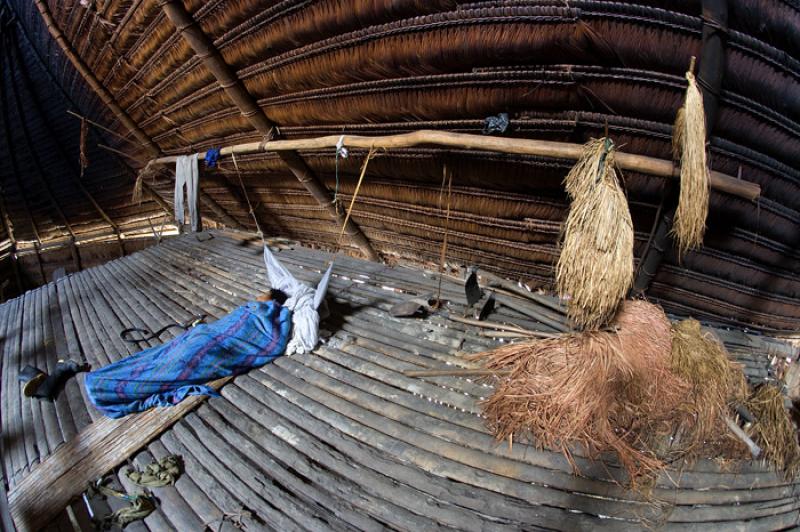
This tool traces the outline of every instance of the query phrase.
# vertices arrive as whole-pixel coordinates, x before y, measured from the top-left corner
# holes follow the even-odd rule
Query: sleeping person
[[[272,290],[255,301],[248,302],[211,324],[200,324],[164,344],[150,348],[87,374],[85,384],[89,398],[96,408],[106,416],[116,418],[158,406],[175,405],[190,395],[219,395],[206,383],[220,378],[240,374],[268,363],[283,354],[310,352],[318,342],[319,314],[317,310],[324,297],[332,267],[328,268],[316,290],[296,280],[277,260],[265,245],[264,257]]]

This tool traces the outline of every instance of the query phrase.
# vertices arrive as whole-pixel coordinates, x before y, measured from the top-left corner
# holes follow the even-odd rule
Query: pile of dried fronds
[[[642,301],[625,301],[607,330],[581,332],[542,340],[506,345],[471,358],[484,360],[487,368],[498,373],[494,394],[483,403],[484,416],[499,440],[525,439],[540,447],[560,450],[577,470],[573,453],[580,448],[591,459],[612,452],[629,475],[631,486],[658,473],[674,460],[702,458],[747,459],[750,455],[747,445],[731,433],[725,418],[733,418],[735,405],[746,405],[758,420],[753,429],[755,442],[763,446],[765,456],[790,477],[800,472],[800,449],[789,417],[776,388],[762,388],[748,401],[748,388],[741,366],[729,360],[723,345],[711,334],[703,332],[697,320],[686,320],[671,326],[661,307]]]
[[[613,318],[633,279],[633,226],[626,198],[619,183],[614,164],[614,146],[610,138],[594,139],[586,144],[584,154],[566,177],[565,186],[571,200],[571,206],[563,231],[563,242],[556,270],[557,289],[562,298],[566,299],[569,317],[582,329],[597,329]]]
[[[735,403],[743,404],[748,394],[748,388],[741,366],[731,361],[721,342],[709,333],[703,332],[698,321],[690,319],[675,323],[672,328],[672,342],[671,371],[691,385],[690,394],[682,406],[682,418],[673,447],[686,455],[723,455],[730,458],[748,457],[747,448],[725,428],[724,417],[729,415]]]
[[[690,70],[686,75],[688,86],[684,104],[679,110],[673,132],[673,151],[675,159],[680,161],[680,190],[679,201],[674,220],[672,233],[676,237],[679,255],[683,256],[687,251],[698,247],[702,244],[708,211],[709,195],[709,173],[707,165],[705,148],[706,136],[705,118],[702,95],[698,88],[693,74]]]
[[[800,446],[798,442],[798,430],[794,427],[784,404],[784,398],[777,386],[763,385],[758,387],[753,395],[747,400],[746,405],[756,420],[752,429],[756,440],[763,449],[764,457],[776,465],[778,469],[783,471],[788,480],[800,475]]]
[[[539,446],[561,450],[575,467],[571,446],[580,445],[592,458],[613,451],[630,476],[633,485],[641,477],[651,475],[664,467],[663,462],[650,450],[644,438],[649,440],[653,434],[666,434],[671,428],[670,418],[688,392],[688,385],[669,371],[670,351],[670,329],[668,320],[660,308],[642,301],[626,301],[613,323],[614,331],[592,331],[539,341],[506,345],[488,354],[487,368],[512,372],[497,382],[495,393],[483,404],[485,417],[499,439],[509,439],[514,435],[525,437]]]

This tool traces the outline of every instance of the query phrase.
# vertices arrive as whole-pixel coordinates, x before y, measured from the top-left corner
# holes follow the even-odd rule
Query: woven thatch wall
[[[508,135],[580,142],[607,130],[626,151],[669,159],[671,127],[685,87],[684,73],[691,55],[702,55],[701,4],[696,0],[643,0],[640,5],[584,0],[501,0],[478,2],[447,0],[339,0],[266,2],[257,0],[185,0],[186,7],[267,114],[289,138],[348,132],[376,134],[428,128],[478,132],[485,116],[508,111],[512,120]],[[649,292],[671,311],[719,321],[789,330],[800,329],[800,176],[795,155],[800,147],[800,61],[800,10],[792,1],[730,0],[724,77],[718,118],[712,129],[710,152],[713,168],[761,184],[763,195],[756,204],[714,194],[705,247],[679,262],[670,251]],[[569,162],[431,149],[386,152],[371,162],[353,217],[378,251],[417,259],[436,260],[445,222],[438,200],[444,161],[455,172],[449,258],[454,262],[473,263],[543,285],[549,284],[566,200],[560,183]],[[177,154],[259,137],[153,0],[97,0],[87,9],[76,2],[48,2],[51,11],[68,40],[118,102],[164,152]],[[263,224],[272,231],[322,245],[333,245],[338,228],[275,156],[243,157],[244,182]],[[37,10],[26,0],[10,2],[36,50],[47,55],[51,72],[80,108],[126,135],[56,50]],[[664,184],[661,180],[631,173],[625,176],[636,231],[637,257],[644,251]],[[229,191],[239,185],[229,160],[204,176],[206,192],[240,223],[253,227],[245,208]],[[336,185],[333,151],[301,154],[332,190]],[[364,152],[355,151],[339,168],[339,197],[349,199]],[[129,154],[131,167],[147,161],[143,151],[123,141],[112,145]],[[155,187],[168,197],[172,184],[166,175]]]

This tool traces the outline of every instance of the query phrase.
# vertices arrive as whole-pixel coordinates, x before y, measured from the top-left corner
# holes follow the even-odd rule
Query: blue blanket
[[[292,328],[291,311],[274,301],[264,302],[249,302],[212,324],[200,324],[163,345],[153,347],[87,374],[85,384],[90,399],[96,408],[108,417],[117,418],[157,406],[171,406],[191,395],[218,395],[205,383],[219,378],[239,374],[272,361],[284,352]]]

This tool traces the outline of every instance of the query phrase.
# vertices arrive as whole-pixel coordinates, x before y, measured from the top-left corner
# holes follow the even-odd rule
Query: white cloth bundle
[[[319,337],[319,326],[320,318],[318,310],[321,303],[323,302],[333,267],[333,262],[328,268],[319,283],[316,290],[294,278],[273,255],[269,247],[264,245],[264,259],[271,287],[281,290],[287,294],[288,298],[284,305],[293,312],[292,318],[293,322],[292,337],[287,346],[285,355],[308,353],[316,347]]]

